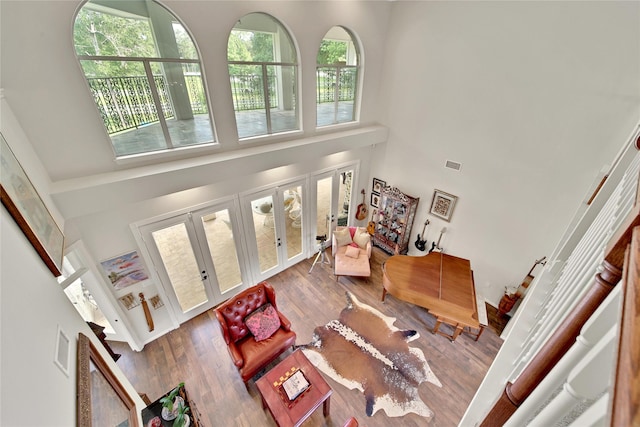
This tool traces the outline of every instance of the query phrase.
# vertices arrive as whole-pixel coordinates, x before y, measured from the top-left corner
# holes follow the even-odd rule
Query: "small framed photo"
[[[372,192],[371,195],[370,205],[378,209],[380,201],[380,195]]]
[[[377,194],[380,195],[381,190],[386,186],[386,182],[382,180],[373,177],[372,192]]]
[[[450,221],[455,205],[457,201],[458,197],[440,190],[436,189],[434,192],[433,198],[430,210],[430,214],[431,214],[445,220],[446,221]]]

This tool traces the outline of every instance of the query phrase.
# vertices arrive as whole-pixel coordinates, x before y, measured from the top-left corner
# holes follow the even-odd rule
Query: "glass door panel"
[[[259,268],[259,272],[262,274],[279,265],[278,256],[278,242],[276,240],[276,234],[274,216],[273,204],[274,199],[272,195],[260,197],[251,200],[251,211],[252,225],[255,235]]]
[[[217,284],[221,294],[222,294],[242,284],[243,282],[230,213],[228,209],[223,209],[201,217],[201,221],[203,226],[209,251],[214,268]]]
[[[325,178],[318,179],[316,185],[316,196],[317,200],[316,218],[317,236],[327,235],[327,237],[330,241],[330,220],[332,217],[332,197],[333,175]]]
[[[286,214],[285,229],[286,227],[286,239],[287,261],[299,255],[302,255],[303,247],[303,218],[302,214],[303,210],[302,185],[295,185],[284,190],[284,210]]]
[[[174,291],[181,309],[185,313],[207,302],[208,298],[203,281],[207,278],[205,272],[200,270],[185,223],[177,224],[151,232],[152,236],[161,258],[171,285]]]
[[[338,194],[338,209],[337,226],[347,226],[350,213],[353,172],[352,170],[346,170],[341,172],[340,173],[339,187]]]

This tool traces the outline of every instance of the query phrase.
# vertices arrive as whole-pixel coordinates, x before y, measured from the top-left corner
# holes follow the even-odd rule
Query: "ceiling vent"
[[[445,167],[456,171],[460,171],[462,165],[460,165],[462,164],[454,161],[448,160],[447,160],[445,166]]]

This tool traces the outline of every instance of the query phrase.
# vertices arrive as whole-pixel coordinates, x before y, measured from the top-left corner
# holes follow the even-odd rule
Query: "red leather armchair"
[[[282,313],[277,310],[275,291],[267,282],[262,282],[241,292],[220,305],[214,310],[222,331],[229,353],[245,384],[262,369],[295,343],[296,335],[291,329],[291,323]],[[263,341],[256,341],[244,322],[245,317],[267,303],[271,303],[278,314],[280,321],[280,327],[273,335]]]

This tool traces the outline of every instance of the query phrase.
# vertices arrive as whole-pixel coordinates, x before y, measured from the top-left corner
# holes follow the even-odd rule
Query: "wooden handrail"
[[[620,319],[620,326],[617,368],[616,370],[614,388],[612,395],[612,417],[610,425],[615,427],[640,426],[640,366],[638,362],[640,358],[640,227],[635,227],[630,245],[627,253],[623,275],[623,304]]]
[[[503,392],[492,408],[482,421],[480,427],[499,427],[504,424],[564,355],[574,343],[584,324],[612,290],[622,277],[625,255],[627,248],[631,242],[634,229],[640,225],[640,203],[638,203],[638,193],[634,207],[620,227],[610,240],[607,246],[601,272],[596,275],[594,284],[571,311],[562,323],[540,349],[514,382],[507,383]]]

